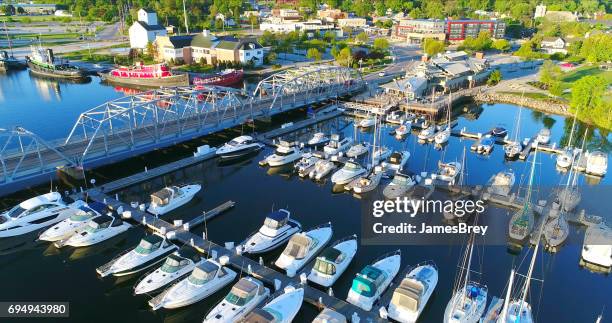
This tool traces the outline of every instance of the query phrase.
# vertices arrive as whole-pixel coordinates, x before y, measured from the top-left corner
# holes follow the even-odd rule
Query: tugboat
[[[21,61],[17,59],[13,56],[8,54],[8,52],[4,51],[0,51],[0,71],[15,70],[21,69],[25,68],[25,64]]]
[[[66,61],[55,57],[51,48],[45,50],[42,48],[31,47],[31,56],[26,57],[27,64],[31,72],[38,75],[50,77],[77,80],[81,80],[86,78],[86,74],[85,71],[75,66],[71,65]]]
[[[142,61],[136,64],[136,65],[128,67],[122,66],[112,70],[107,73],[99,73],[101,80],[110,83],[146,87],[175,86],[189,86],[189,78],[188,74],[173,74],[167,64],[144,65]]]
[[[201,77],[194,77],[193,83],[196,87],[201,87],[209,85],[223,86],[227,86],[235,84],[242,81],[244,74],[243,70],[226,69],[220,72]]]

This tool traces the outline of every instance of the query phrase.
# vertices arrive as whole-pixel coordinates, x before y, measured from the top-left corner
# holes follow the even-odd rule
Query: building
[[[226,62],[239,63],[243,65],[261,66],[263,62],[263,48],[255,39],[240,39],[229,37],[224,37],[214,46],[217,62]]]
[[[542,39],[541,46],[541,51],[542,51],[548,54],[553,54],[560,53],[565,55],[567,52],[566,47],[568,44],[563,38],[559,37],[546,37]]]
[[[163,26],[159,25],[155,11],[143,8],[138,11],[138,20],[134,22],[129,29],[130,47],[143,50],[147,48],[147,43],[155,41],[158,36],[167,36],[167,31]]]
[[[278,9],[278,8],[272,10],[272,16],[284,19],[285,20],[297,20],[301,19],[301,15],[300,14],[297,10],[291,9]]]
[[[339,9],[326,9],[322,10],[318,10],[317,13],[317,17],[323,21],[330,22],[334,22],[339,19],[344,19],[348,18],[348,14],[344,12],[343,12]]]
[[[319,20],[312,20],[304,22],[298,21],[293,22],[279,21],[274,19],[270,19],[260,23],[260,30],[273,32],[284,33],[297,31],[302,32],[316,32],[314,31],[323,32],[335,29],[335,26],[331,24],[325,24]]]
[[[432,38],[443,41],[446,39],[445,28],[445,21],[441,20],[411,19],[403,19],[396,25],[395,36],[398,38],[403,39],[412,44],[421,44],[425,38]]]
[[[24,3],[16,3],[12,5],[15,7],[15,10],[18,10],[18,8],[22,8],[26,14],[36,14],[41,15],[41,14],[45,15],[54,14],[57,9],[57,5],[55,4],[46,4]]]
[[[505,34],[505,24],[503,21],[491,20],[448,20],[446,22],[445,31],[448,41],[462,41],[469,37],[475,38],[483,31],[489,32],[492,38],[499,39],[504,38]]]
[[[361,28],[367,26],[367,23],[365,18],[339,18],[341,19],[337,19],[337,24],[339,28],[346,27]]]
[[[406,98],[410,100],[414,100],[424,95],[428,85],[428,80],[423,77],[414,76],[416,77],[409,77],[392,81],[392,82],[381,85],[381,86],[387,94],[392,94],[397,96]]]
[[[534,15],[534,19],[540,18],[545,16],[547,11],[547,9],[546,5],[540,4],[536,6]]]
[[[182,35],[180,36],[158,36],[153,44],[157,51],[157,58],[168,62],[171,61],[178,63],[188,63],[192,62],[192,55],[190,46],[194,35]]]
[[[505,37],[505,22],[494,20],[439,20],[417,19],[402,19],[397,24],[395,30],[395,37],[406,41],[413,44],[421,44],[425,38],[432,38],[443,41],[461,41],[468,37],[476,38],[481,31],[486,31],[490,33],[492,37],[497,39]]]

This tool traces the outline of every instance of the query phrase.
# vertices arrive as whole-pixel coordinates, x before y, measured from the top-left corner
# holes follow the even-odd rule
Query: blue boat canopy
[[[368,265],[354,278],[351,289],[361,295],[365,297],[373,297],[378,289],[378,285],[384,280],[385,276],[384,272],[377,268],[372,266]]]
[[[278,210],[270,213],[267,217],[278,222],[282,222],[284,220],[288,218],[289,214],[286,210]]]

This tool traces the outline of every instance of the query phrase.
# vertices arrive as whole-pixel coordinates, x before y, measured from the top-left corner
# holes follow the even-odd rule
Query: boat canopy
[[[331,247],[324,250],[324,251],[319,258],[321,258],[327,261],[336,263],[340,263],[344,258],[344,254],[339,250],[333,247]]]
[[[262,309],[256,308],[245,317],[244,322],[261,323],[270,323],[275,322],[275,317],[270,313]]]
[[[313,267],[314,270],[323,274],[332,275],[336,273],[336,267],[335,265],[341,262],[345,259],[345,255],[340,251],[336,248],[330,247],[325,250],[317,259]]]
[[[170,187],[166,187],[161,190],[151,194],[151,202],[159,206],[163,206],[167,205],[174,196],[174,195],[178,195],[178,194],[180,190],[177,186],[174,186]]]
[[[409,278],[404,278],[401,283],[399,287],[394,291],[391,303],[400,308],[404,308],[415,312],[418,311],[422,296],[424,291],[427,287],[425,286],[423,282],[418,280]]]
[[[255,283],[251,280],[244,278],[242,278],[233,286],[230,292],[226,297],[225,300],[232,304],[239,306],[243,306],[257,295],[263,291],[263,286]]]
[[[386,274],[379,269],[375,267],[368,265],[356,276],[353,282],[351,289],[361,295],[366,297],[370,297],[374,296],[378,288],[386,278]]]
[[[347,321],[345,317],[341,314],[335,311],[328,308],[325,308],[313,321],[313,323],[346,323]]]
[[[400,152],[394,152],[390,155],[389,160],[391,164],[393,164],[397,165],[401,163],[403,156]]]
[[[102,227],[106,227],[112,222],[114,218],[111,216],[107,215],[103,215],[92,219],[90,223],[90,227],[91,226],[94,228]]]
[[[302,259],[306,256],[310,243],[310,238],[304,234],[296,234],[291,237],[287,246],[283,252],[286,255],[292,257],[296,259]]]
[[[289,214],[289,212],[281,209],[281,210],[271,212],[267,217],[264,223],[267,226],[273,229],[277,229],[280,228],[286,224],[288,220]]]
[[[193,271],[189,278],[189,281],[194,284],[201,285],[213,279],[219,267],[218,265],[210,261],[206,261],[196,266]]]
[[[103,203],[95,201],[91,201],[93,202],[88,202],[87,205],[89,208],[97,212],[98,213],[102,214],[106,211],[107,207],[107,205]]]
[[[163,240],[164,239],[160,237],[154,234],[153,235],[149,235],[144,237],[136,248],[135,251],[141,254],[147,254],[156,249],[160,247]]]

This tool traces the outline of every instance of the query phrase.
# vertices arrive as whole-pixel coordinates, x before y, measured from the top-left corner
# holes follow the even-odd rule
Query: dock
[[[309,127],[315,124],[339,117],[343,114],[343,111],[336,109],[329,111],[321,111],[317,113],[314,117],[292,123],[284,127],[277,128],[257,136],[256,139],[261,142],[269,146],[275,146],[273,140],[274,139],[301,129]]]

